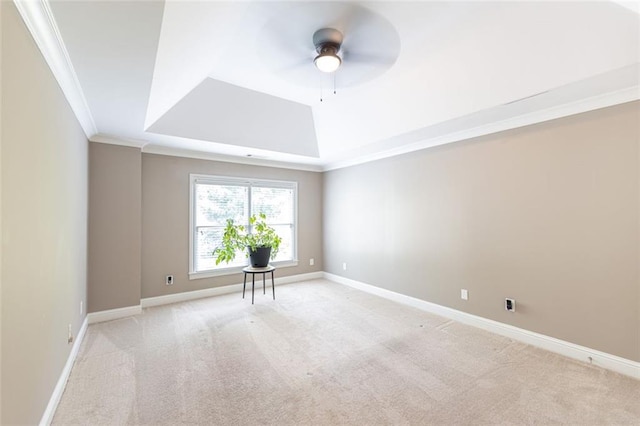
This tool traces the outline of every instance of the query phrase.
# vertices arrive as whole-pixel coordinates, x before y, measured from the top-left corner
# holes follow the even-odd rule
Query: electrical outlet
[[[310,266],[314,266],[315,263],[314,258],[312,258],[309,260],[309,264]]]
[[[174,281],[173,275],[166,275],[165,280],[165,285],[173,285]]]
[[[515,300],[513,299],[506,298],[505,301],[505,310],[512,312],[515,312],[516,308]]]
[[[347,270],[347,263],[345,262],[343,262],[343,270]]]
[[[72,326],[70,323],[68,326],[68,344],[71,344],[73,341]]]
[[[461,289],[461,299],[466,300],[468,300],[468,290],[464,289]]]

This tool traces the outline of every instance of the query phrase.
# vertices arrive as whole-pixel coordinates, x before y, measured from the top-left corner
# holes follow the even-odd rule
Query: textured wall
[[[71,347],[66,341],[70,323],[76,336],[84,316],[80,314],[80,302],[86,307],[87,193],[88,167],[87,140],[66,100],[12,2],[2,2],[2,86],[2,150],[1,154],[2,170],[2,356],[2,424],[38,424],[68,357]]]
[[[298,266],[277,269],[276,277],[322,271],[322,177],[320,173],[201,160],[149,154],[142,154],[142,192],[143,196],[142,213],[142,298],[228,285],[242,282],[242,274],[220,276],[212,278],[188,280],[189,241],[189,174],[194,173],[294,181],[298,182]],[[175,285],[165,286],[164,281],[167,274],[174,275]],[[309,258],[315,258],[315,266],[309,266]]]
[[[325,271],[631,359],[640,362],[639,190],[640,105],[634,102],[458,143],[434,148],[326,173],[324,184],[324,267]],[[516,298],[517,313],[508,313],[503,309],[504,297]],[[460,289],[469,289],[469,301],[460,300]]]
[[[90,171],[89,180],[89,234],[88,257],[88,296],[89,312],[94,312],[140,304],[141,257],[141,153],[139,148],[90,143],[89,156]]]

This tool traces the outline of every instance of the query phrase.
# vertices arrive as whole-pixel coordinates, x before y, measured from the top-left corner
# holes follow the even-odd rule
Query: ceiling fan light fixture
[[[322,72],[329,73],[335,72],[341,65],[342,61],[338,54],[340,50],[343,39],[343,36],[341,32],[332,28],[323,28],[316,31],[313,35],[313,43],[318,54],[315,58],[314,61],[315,66]]]
[[[314,59],[314,63],[317,68],[321,71],[326,73],[330,73],[336,71],[340,66],[342,61],[338,55],[333,51],[323,51]]]

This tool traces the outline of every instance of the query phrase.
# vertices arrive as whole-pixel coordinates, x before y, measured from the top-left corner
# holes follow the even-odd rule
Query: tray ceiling
[[[150,152],[188,152],[241,161],[250,155],[294,167],[329,168],[462,139],[639,98],[640,14],[615,2],[312,2],[54,1],[43,3],[49,8],[96,129],[88,137],[98,141],[134,141]],[[321,27],[337,28],[344,33],[343,67],[333,77],[314,68],[312,34]]]

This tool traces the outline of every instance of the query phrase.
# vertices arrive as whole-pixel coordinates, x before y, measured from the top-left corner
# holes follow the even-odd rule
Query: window
[[[233,219],[235,223],[241,223],[248,227],[249,217],[254,214],[265,213],[267,217],[267,223],[275,229],[282,240],[277,257],[271,262],[278,266],[297,265],[296,240],[297,182],[258,180],[200,175],[191,174],[190,181],[190,278],[200,278],[238,272],[240,268],[246,266],[248,261],[244,253],[239,253],[233,262],[216,264],[212,253],[221,241],[227,219]]]

